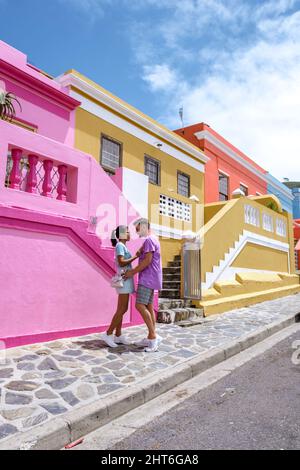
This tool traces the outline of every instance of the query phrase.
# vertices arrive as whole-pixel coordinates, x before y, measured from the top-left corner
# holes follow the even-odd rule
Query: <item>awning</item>
[[[295,250],[300,251],[300,239],[299,239],[295,247]]]

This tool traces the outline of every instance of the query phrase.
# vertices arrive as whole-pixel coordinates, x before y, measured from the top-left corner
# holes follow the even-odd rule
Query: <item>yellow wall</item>
[[[149,218],[152,223],[180,230],[195,231],[199,230],[202,222],[201,209],[196,217],[196,203],[181,195],[177,194],[177,171],[180,171],[190,176],[190,194],[197,196],[200,202],[198,207],[202,207],[204,202],[204,177],[203,173],[165,153],[161,150],[149,144],[92,114],[82,109],[77,109],[76,116],[75,147],[94,156],[97,161],[100,161],[101,147],[101,134],[108,136],[122,144],[122,166],[144,174],[144,160],[145,154],[160,161],[161,165],[161,181],[159,186],[149,183]],[[159,207],[160,193],[182,201],[191,205],[192,209],[192,223],[179,221],[169,217],[160,216],[159,211]],[[177,240],[170,240],[162,239],[163,264],[166,265],[167,261],[171,261],[175,255],[180,255],[181,242]]]
[[[202,279],[204,282],[206,273],[212,271],[214,266],[218,266],[220,261],[225,255],[238,239],[244,230],[272,239],[282,242],[290,244],[291,249],[290,253],[291,267],[291,273],[294,273],[294,266],[292,224],[291,219],[287,213],[279,213],[267,208],[252,198],[251,200],[245,196],[241,198],[229,201],[208,222],[204,227],[202,231],[203,241],[202,258]],[[260,210],[260,227],[253,226],[245,223],[244,218],[244,204],[248,204]],[[252,262],[253,269],[273,270],[272,267],[273,263],[270,257],[266,254],[262,263],[256,255]],[[262,216],[263,212],[272,216],[274,220],[274,232],[269,232],[263,229]],[[282,237],[276,234],[276,217],[285,220],[287,227],[287,237]],[[282,264],[278,264],[280,272],[288,271],[285,257]],[[249,267],[240,263],[238,267]],[[256,268],[257,265],[263,266],[260,268]]]
[[[276,272],[289,272],[288,259],[288,254],[284,252],[250,243],[248,243],[234,261],[231,267],[242,268],[247,268],[255,270],[268,270]]]
[[[162,258],[162,264],[164,267],[167,266],[168,262],[174,260],[174,257],[181,254],[181,250],[182,244],[181,240],[172,239],[168,239],[163,237],[160,237],[161,250]]]

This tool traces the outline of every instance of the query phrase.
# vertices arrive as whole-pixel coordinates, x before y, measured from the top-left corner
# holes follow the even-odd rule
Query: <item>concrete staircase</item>
[[[258,272],[251,271],[237,273],[234,280],[222,281],[215,282],[211,288],[203,291],[203,296],[200,305],[204,310],[204,315],[208,316],[213,314],[220,313],[262,302],[298,293],[300,292],[299,276],[294,274]]]
[[[203,322],[203,308],[196,308],[191,300],[185,300],[181,299],[181,255],[175,256],[173,261],[169,262],[167,267],[163,268],[163,288],[160,292],[159,307],[157,319],[158,323],[175,324],[184,327],[192,326]]]
[[[180,299],[181,291],[181,256],[179,255],[174,257],[174,260],[168,263],[168,267],[163,268],[163,288],[160,292],[160,297],[170,299]]]

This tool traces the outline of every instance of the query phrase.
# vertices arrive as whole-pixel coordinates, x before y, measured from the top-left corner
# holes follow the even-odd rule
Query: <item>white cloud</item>
[[[203,121],[209,124],[235,145],[280,179],[284,177],[300,179],[300,15],[300,11],[295,11],[297,0],[270,0],[252,12],[258,24],[252,23],[252,16],[248,18],[247,26],[255,28],[256,34],[248,43],[241,37],[232,48],[224,46],[219,49],[213,44],[207,44],[194,50],[194,69],[191,78],[185,73],[185,81],[176,80],[176,87],[163,86],[164,80],[159,81],[159,72],[156,77],[159,83],[158,88],[149,80],[151,90],[169,92],[164,114],[160,119],[171,128],[179,128],[178,108],[184,103],[185,124],[192,124]],[[169,65],[176,63],[175,57],[182,44],[178,41],[178,49],[174,48],[174,54],[169,54],[165,61],[165,70],[172,70],[172,76],[184,75],[182,69]],[[175,30],[180,28],[180,24],[175,22],[175,13],[173,18],[169,18],[170,32],[169,38],[175,38]],[[226,14],[226,10],[220,9],[219,21],[232,24],[236,22],[233,18],[229,19]],[[240,21],[246,21],[248,12],[244,3],[243,8],[236,14]],[[208,63],[211,58],[213,62],[210,68],[196,75],[202,64]],[[190,23],[187,16],[184,20],[185,27]],[[194,38],[196,33],[191,32],[190,37]],[[223,2],[212,2],[218,3],[222,6]],[[194,18],[189,19],[194,22]]]
[[[144,66],[144,73],[143,78],[149,85],[152,91],[171,91],[176,85],[178,81],[176,73],[166,64],[161,64],[163,65]]]
[[[248,0],[61,0],[81,9],[91,16],[101,15],[108,5],[119,6],[121,15],[127,13],[126,33],[130,38],[137,66],[141,71],[141,77],[160,103],[165,114],[159,119],[172,128],[179,127],[178,109],[183,103],[186,124],[205,121],[278,178],[287,177],[300,179],[300,131],[300,10],[300,0],[263,0],[255,2]]]

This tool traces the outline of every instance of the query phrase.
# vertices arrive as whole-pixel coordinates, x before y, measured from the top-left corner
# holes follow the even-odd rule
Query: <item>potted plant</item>
[[[16,114],[15,105],[16,102],[19,106],[21,111],[21,104],[13,93],[7,92],[5,88],[5,84],[2,82],[0,82],[0,119],[10,121],[12,121]]]

